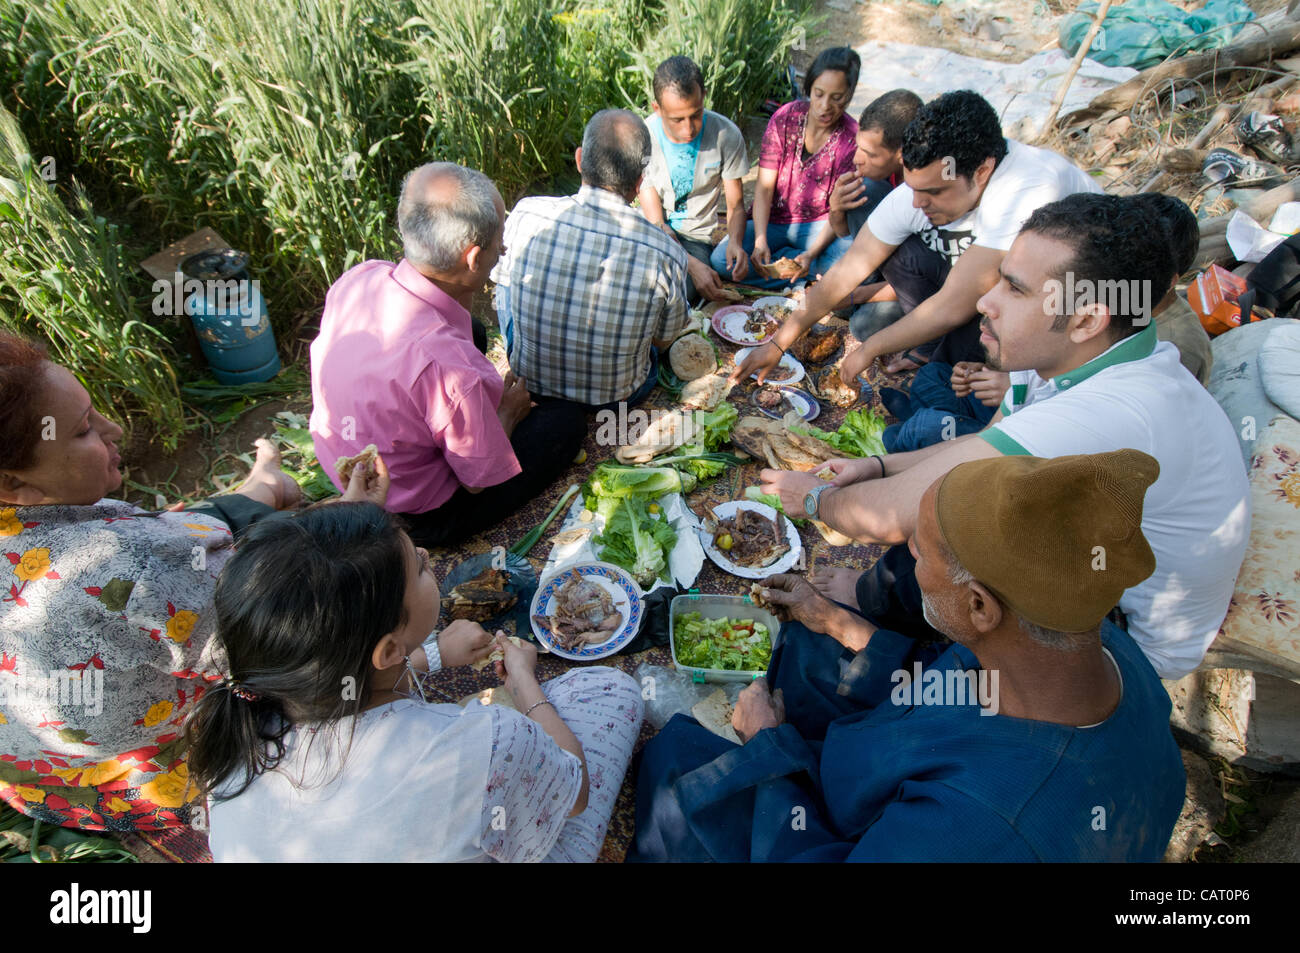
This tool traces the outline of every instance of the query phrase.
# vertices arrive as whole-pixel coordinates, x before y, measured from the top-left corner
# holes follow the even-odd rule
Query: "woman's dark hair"
[[[1191,270],[1199,248],[1200,239],[1199,224],[1196,216],[1184,202],[1173,196],[1162,193],[1140,193],[1127,197],[1132,201],[1147,208],[1159,218],[1169,238],[1177,277]]]
[[[921,107],[904,132],[902,147],[902,158],[905,169],[916,170],[951,157],[954,174],[970,180],[979,166],[990,156],[995,159],[995,167],[1007,153],[1007,145],[997,113],[984,97],[969,89],[944,93]]]
[[[0,469],[19,471],[28,469],[35,465],[36,451],[40,442],[39,407],[38,393],[45,387],[44,377],[47,354],[43,345],[0,330]]]
[[[1150,240],[1163,232],[1160,219],[1146,203],[1135,203],[1129,198],[1096,193],[1077,193],[1036,209],[1022,227],[1021,233],[1034,232],[1068,245],[1074,253],[1054,278],[1064,281],[1067,274],[1073,272],[1072,286],[1094,288],[1093,300],[1109,303],[1111,312],[1110,333],[1114,342],[1141,331],[1149,322],[1150,314],[1137,310],[1143,299],[1151,307],[1163,297],[1174,277],[1173,256],[1168,242]],[[1064,313],[1059,313],[1052,330],[1065,330],[1073,303],[1068,301]]]
[[[819,53],[805,75],[803,86],[805,95],[811,96],[812,88],[817,79],[826,71],[839,71],[845,73],[850,97],[851,98],[858,82],[861,61],[859,56],[850,46],[827,48]]]
[[[331,503],[312,506],[293,518],[271,518],[251,525],[219,577],[214,597],[218,638],[228,658],[228,677],[257,700],[243,700],[224,682],[212,686],[200,699],[185,725],[190,775],[210,798],[221,784],[220,801],[238,796],[263,772],[273,770],[285,754],[284,737],[294,725],[335,722],[359,712],[370,698],[371,653],[379,640],[405,623],[406,551],[397,522],[381,508],[371,503]]]

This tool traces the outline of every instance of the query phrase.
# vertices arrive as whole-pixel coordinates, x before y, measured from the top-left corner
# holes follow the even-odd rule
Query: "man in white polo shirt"
[[[943,94],[922,107],[904,132],[902,150],[904,184],[890,192],[873,211],[849,250],[809,292],[803,307],[793,313],[770,342],[752,351],[732,376],[735,381],[772,368],[798,337],[879,269],[896,294],[904,315],[870,336],[843,360],[841,374],[848,384],[876,359],[896,351],[905,354],[887,368],[892,373],[918,364],[904,355],[913,348],[922,362],[929,357],[950,364],[979,359],[976,301],[998,281],[998,267],[1023,223],[1035,209],[1076,192],[1101,192],[1094,180],[1062,155],[1004,138],[996,110],[976,92],[961,90]],[[856,301],[867,300],[880,286],[857,290]]]
[[[1178,678],[1196,668],[1219,629],[1244,555],[1250,521],[1248,485],[1232,425],[1209,393],[1181,366],[1176,347],[1158,340],[1149,309],[1168,286],[1174,268],[1168,244],[1149,240],[1161,227],[1149,209],[1124,198],[1082,193],[1042,207],[1030,217],[1001,264],[999,283],[978,301],[989,365],[1012,372],[1012,388],[987,430],[910,453],[832,463],[837,477],[828,485],[811,474],[764,470],[764,492],[779,492],[788,512],[802,511],[859,540],[901,544],[912,535],[919,498],[929,484],[960,462],[1003,454],[1028,454],[1046,458],[1133,448],[1153,456],[1160,465],[1160,476],[1147,494],[1141,527],[1157,558],[1155,574],[1125,592],[1119,603],[1131,634],[1162,678]],[[896,544],[868,574],[839,569],[820,574],[819,587],[829,598],[854,607],[880,625],[923,638],[929,635],[908,549]],[[1079,573],[1105,572],[1107,539],[1075,555]]]

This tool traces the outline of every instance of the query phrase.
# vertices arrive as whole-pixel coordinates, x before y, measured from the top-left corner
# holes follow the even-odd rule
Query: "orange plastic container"
[[[1212,337],[1241,325],[1242,317],[1237,303],[1240,295],[1246,291],[1248,286],[1245,280],[1218,265],[1212,265],[1209,269],[1199,274],[1187,289],[1188,303],[1197,314],[1206,330]]]

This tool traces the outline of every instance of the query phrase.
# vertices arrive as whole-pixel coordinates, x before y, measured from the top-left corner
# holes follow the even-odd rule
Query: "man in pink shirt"
[[[310,425],[318,460],[337,485],[336,461],[374,443],[387,465],[392,480],[386,508],[405,516],[415,543],[426,546],[451,544],[500,520],[549,485],[573,461],[585,435],[585,415],[564,402],[534,408],[525,381],[508,373],[504,381],[478,347],[468,306],[502,253],[505,210],[500,194],[484,174],[451,163],[437,162],[413,170],[403,183],[397,218],[405,252],[401,262],[367,261],[343,274],[328,292],[319,335],[310,348],[314,405]]]

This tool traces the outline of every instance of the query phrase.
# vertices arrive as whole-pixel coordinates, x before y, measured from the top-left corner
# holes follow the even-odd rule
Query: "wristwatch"
[[[833,487],[828,483],[814,487],[810,492],[805,495],[803,503],[803,507],[806,514],[809,518],[818,518],[819,499],[822,493]]]
[[[427,671],[431,673],[441,670],[442,666],[439,642],[438,643],[439,632],[434,632],[426,639],[422,645],[426,654],[428,666]]]

